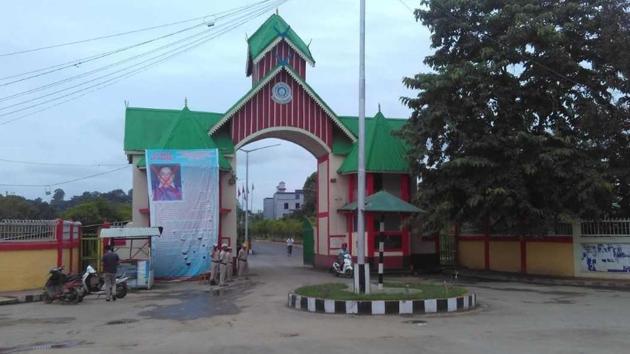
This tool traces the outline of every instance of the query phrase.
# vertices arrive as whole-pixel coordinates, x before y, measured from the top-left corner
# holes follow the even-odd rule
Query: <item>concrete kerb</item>
[[[0,296],[0,305],[8,305],[13,304],[24,303],[37,302],[42,301],[42,291],[37,292],[9,295]]]
[[[477,305],[477,297],[475,293],[471,293],[463,296],[439,299],[411,300],[364,300],[360,301],[350,300],[336,300],[302,296],[292,292],[288,294],[288,307],[293,309],[315,313],[338,314],[375,315],[406,315],[461,312],[473,310]]]

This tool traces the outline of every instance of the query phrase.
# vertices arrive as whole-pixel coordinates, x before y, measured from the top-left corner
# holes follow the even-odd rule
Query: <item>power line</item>
[[[132,165],[126,165],[126,166],[99,173],[94,174],[73,179],[58,182],[49,184],[0,184],[0,186],[7,187],[49,187],[62,185],[80,181],[100,176],[116,172],[127,168]]]
[[[14,104],[0,108],[0,110],[4,110],[8,108],[28,103],[74,88],[88,84],[102,78],[108,77],[115,74],[126,71],[130,69],[141,65],[145,63],[149,66],[162,62],[167,59],[195,47],[219,36],[266,12],[269,8],[264,8],[256,11],[251,18],[252,13],[242,16],[235,26],[226,24],[227,30],[222,30],[217,33],[204,34],[205,36],[193,42],[179,46],[169,51],[140,62],[129,66],[120,70],[109,73],[76,85],[65,88],[33,99],[27,100]],[[130,76],[140,70],[135,70],[128,73],[120,75],[84,88],[82,88],[61,96],[55,97],[45,101],[15,110],[1,114],[0,117],[9,115],[31,109],[84,91],[115,80]],[[12,119],[0,123],[2,125],[18,119]],[[157,62],[149,63],[157,58]],[[287,0],[281,0],[282,3]],[[147,66],[144,66],[141,69]]]
[[[86,91],[86,88],[75,91],[72,93],[28,107],[29,109],[66,97],[73,95],[75,93],[81,93],[70,98],[56,103],[35,111],[31,112],[0,122],[0,125],[5,125],[28,117],[37,113],[43,112],[68,102],[73,101],[96,91],[103,89],[116,83],[128,77],[130,77],[147,70],[154,65],[159,64],[171,58],[188,50],[199,46],[210,40],[218,37],[247,22],[252,19],[246,19],[226,29],[217,33],[211,34],[204,38],[187,45],[187,47],[166,57],[125,74],[99,83],[98,85],[89,86],[94,88]],[[251,18],[257,17],[269,10],[267,9],[262,9]],[[280,0],[278,5],[287,1],[289,0]],[[272,8],[277,6],[277,5],[269,7]]]
[[[128,35],[163,28],[174,26],[195,21],[204,20],[211,17],[229,13],[238,9],[248,8],[249,7],[257,5],[255,3],[250,5],[241,6],[241,7],[220,12],[178,21],[165,24],[148,27],[122,32],[90,38],[86,39],[60,43],[34,48],[5,53],[1,53],[0,57],[4,57],[9,56],[28,53],[67,46],[85,43],[105,39]],[[264,3],[272,0],[263,0],[258,3]]]
[[[64,63],[22,73],[8,76],[0,78],[2,80],[20,77],[22,78],[0,84],[0,87],[8,86],[14,84],[53,73],[70,68],[77,67],[84,64],[133,49],[170,37],[207,25],[211,24],[201,23],[173,32],[114,50],[105,52],[91,56],[78,59]],[[237,8],[226,15],[216,17],[217,20],[236,14],[244,10],[249,11],[258,7],[264,6],[264,4],[273,0],[264,0],[250,6]],[[25,91],[19,95],[31,92]],[[22,77],[31,74],[30,76]],[[10,98],[15,96],[8,96]],[[181,40],[189,38],[187,37]],[[120,62],[126,62],[124,60]]]
[[[104,163],[90,164],[68,163],[62,163],[40,162],[30,161],[14,160],[10,159],[0,158],[0,162],[10,163],[17,164],[34,165],[43,166],[55,166],[59,167],[64,166],[89,167],[107,167],[127,165],[129,163],[120,163],[114,164]]]

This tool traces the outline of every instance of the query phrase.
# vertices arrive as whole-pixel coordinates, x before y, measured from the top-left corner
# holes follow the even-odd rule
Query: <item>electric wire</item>
[[[204,26],[210,26],[206,23],[200,23],[174,32],[147,40],[124,47],[87,57],[78,59],[64,63],[51,66],[23,73],[7,76],[0,79],[1,80],[9,79],[19,77],[30,74],[32,75],[0,84],[0,87],[3,87],[53,73],[70,68],[77,67],[84,64],[113,55],[117,54],[149,44],[170,37]],[[241,7],[227,15],[219,16],[215,20],[219,20],[244,10],[249,11],[274,0],[264,0],[248,7]]]
[[[72,93],[68,94],[28,107],[29,109],[66,97],[70,96],[76,93],[81,93],[68,99],[61,101],[38,110],[32,111],[22,115],[0,122],[0,125],[5,125],[28,117],[33,115],[53,108],[68,102],[73,101],[94,92],[110,86],[128,77],[130,77],[147,70],[154,65],[159,64],[171,58],[172,57],[199,46],[210,40],[218,37],[267,12],[270,9],[261,9],[260,11],[254,14],[251,18],[245,19],[222,31],[214,33],[207,38],[200,39],[186,46],[182,49],[159,60],[132,71],[109,80],[104,81],[90,87],[75,91]],[[285,2],[288,0],[280,0],[280,4]],[[272,8],[278,6],[276,5],[269,7]],[[85,91],[89,88],[93,89]]]
[[[172,57],[171,53],[179,54],[182,48],[187,49],[191,45],[196,46],[197,44],[204,43],[209,40],[215,38],[214,33],[211,33],[193,42],[179,46],[170,51],[129,66],[125,68],[93,79],[77,85],[72,86],[44,95],[37,98],[31,99],[0,108],[0,111],[16,106],[21,105],[47,97],[51,96],[64,91],[91,83],[95,80],[107,77],[117,73],[127,71],[133,68],[160,58],[166,56],[168,58]],[[89,89],[97,86],[123,77],[126,74],[123,74],[81,89],[73,91],[67,94],[60,96],[35,104],[8,112],[0,114],[0,117],[6,116],[33,108],[73,95],[86,89]],[[245,18],[236,24],[239,25],[250,20],[250,18]],[[267,11],[267,9],[262,9],[255,13],[256,16]],[[229,31],[230,30],[236,27],[228,27]],[[226,32],[219,31],[218,33],[222,34]]]
[[[127,165],[129,163],[99,163],[93,164],[83,163],[85,164],[77,163],[63,163],[41,162],[32,161],[14,160],[10,159],[0,158],[0,162],[8,163],[29,165],[46,166],[51,166],[60,167],[64,166],[73,167],[107,167]]]
[[[190,40],[208,33],[208,30],[203,30],[185,38],[179,39],[153,49],[147,51],[109,64],[75,75],[59,80],[31,89],[26,90],[0,98],[0,102],[2,102],[20,97],[26,95],[37,92],[85,77],[113,67],[121,65],[128,62],[151,54],[160,51],[184,41]],[[249,10],[240,17],[230,20],[227,22],[237,20],[258,10],[255,7],[253,10]],[[211,32],[215,28],[210,28]]]
[[[12,56],[15,55],[28,53],[67,46],[85,43],[105,39],[128,35],[163,28],[174,26],[195,21],[204,20],[209,17],[222,15],[236,10],[253,6],[257,4],[250,4],[252,5],[247,5],[237,8],[206,15],[178,21],[165,24],[147,27],[128,31],[94,37],[86,39],[60,43],[34,48],[4,53],[0,53],[0,57]],[[264,0],[258,3],[268,2],[272,0]]]
[[[21,187],[49,187],[62,185],[76,182],[104,175],[113,173],[127,168],[132,165],[127,165],[122,167],[102,172],[81,177],[49,184],[6,184],[2,183],[0,186]]]

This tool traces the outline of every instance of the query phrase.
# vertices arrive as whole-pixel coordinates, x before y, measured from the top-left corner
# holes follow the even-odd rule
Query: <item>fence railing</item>
[[[56,230],[57,220],[18,220],[6,219],[0,221],[0,242],[35,241],[56,241]]]
[[[630,237],[630,219],[616,219],[614,220],[590,221],[581,222],[581,237]]]
[[[58,236],[63,241],[79,238],[81,222],[65,221],[59,219],[55,220],[25,220],[5,219],[0,221],[0,242],[40,242],[57,241]]]

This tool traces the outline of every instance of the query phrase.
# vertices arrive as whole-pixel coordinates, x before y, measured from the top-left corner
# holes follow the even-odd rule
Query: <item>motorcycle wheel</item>
[[[44,291],[42,295],[42,301],[47,304],[51,304],[53,301],[52,297],[48,294],[48,291]]]
[[[350,278],[353,277],[353,270],[349,269],[348,268],[345,272],[345,276]]]
[[[126,296],[127,292],[127,286],[124,284],[120,284],[116,286],[116,298],[123,298]]]
[[[72,288],[66,298],[69,300],[67,301],[73,304],[77,304],[82,301],[82,298],[76,289]]]

